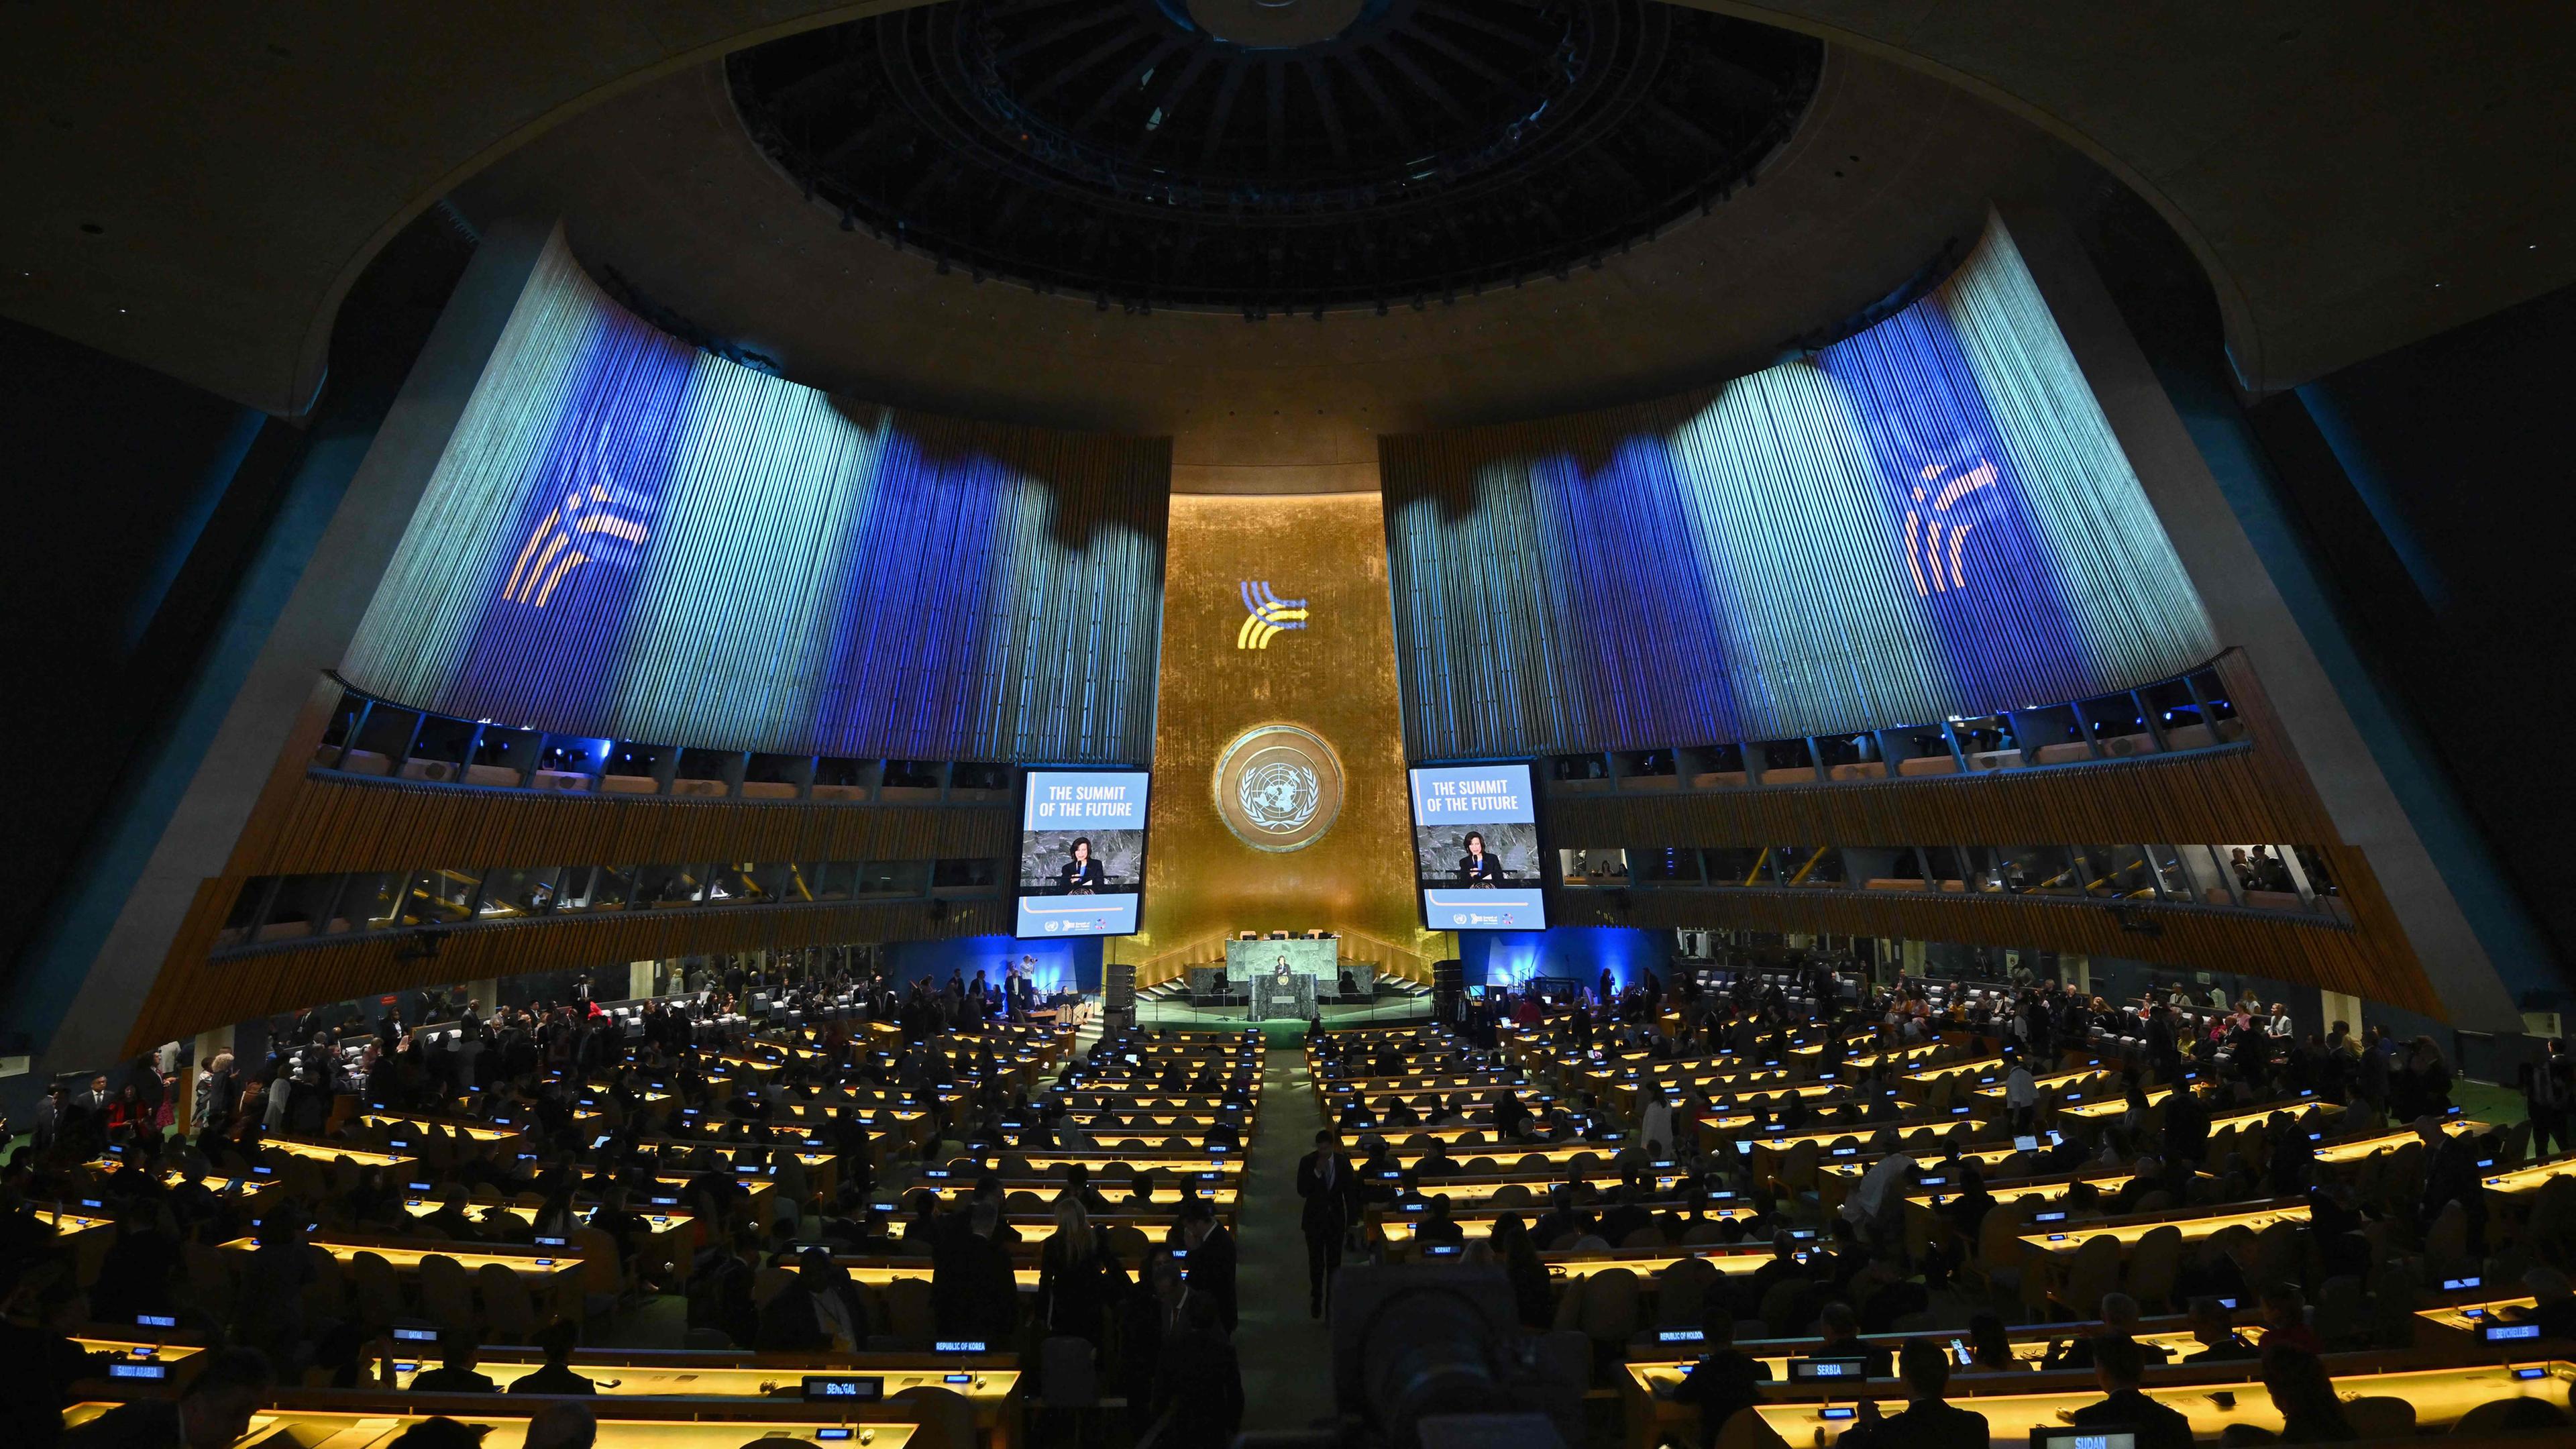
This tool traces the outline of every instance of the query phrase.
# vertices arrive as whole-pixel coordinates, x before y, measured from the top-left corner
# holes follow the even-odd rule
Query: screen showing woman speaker
[[[1023,826],[1016,891],[1016,936],[1023,938],[1130,935],[1135,932],[1144,869],[1149,775],[1139,771],[1028,770],[1024,773]]]
[[[1417,768],[1410,771],[1417,876],[1426,927],[1435,930],[1538,930],[1546,927],[1542,877],[1531,766],[1517,763]]]

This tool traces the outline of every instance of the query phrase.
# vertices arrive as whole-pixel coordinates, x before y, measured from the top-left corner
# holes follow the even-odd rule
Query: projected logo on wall
[[[575,486],[530,534],[503,589],[503,599],[543,610],[565,577],[586,562],[599,561],[625,568],[632,565],[650,534],[651,499],[622,487],[594,482],[585,490]]]
[[[1921,469],[1912,494],[1915,506],[1906,512],[1906,531],[1909,562],[1919,595],[1965,589],[1962,549],[1975,521],[1965,519],[1951,522],[1947,532],[1945,557],[1944,516],[1951,506],[1975,491],[1994,488],[1999,475],[1995,463],[1981,459],[1977,465],[1943,480],[1948,465],[1930,462]]]
[[[1245,580],[1238,585],[1247,616],[1238,629],[1237,649],[1267,649],[1279,633],[1305,629],[1308,616],[1307,600],[1279,598],[1268,582]]]

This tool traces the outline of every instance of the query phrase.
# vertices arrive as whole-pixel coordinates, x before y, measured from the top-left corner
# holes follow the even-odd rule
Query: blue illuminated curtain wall
[[[1998,220],[1949,281],[1903,312],[1817,354],[1678,399],[1527,424],[1382,440],[1393,600],[1409,749],[1415,760],[1786,738],[2080,699],[2188,670],[2216,652],[2204,609],[2011,240]]]
[[[518,305],[352,644],[343,673],[359,689],[438,712],[599,738],[802,754],[948,759],[1144,762],[1150,754],[1169,476],[1169,442],[942,420],[844,400],[700,353],[617,308],[579,269],[558,235]]]

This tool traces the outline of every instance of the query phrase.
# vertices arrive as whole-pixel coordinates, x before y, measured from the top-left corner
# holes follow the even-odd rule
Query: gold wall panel
[[[1421,931],[1412,897],[1403,754],[1381,504],[1374,492],[1291,496],[1175,495],[1169,522],[1149,863],[1141,934],[1110,943],[1112,959],[1148,964],[1237,929],[1330,929],[1423,950],[1446,940]],[[1327,741],[1344,769],[1344,797],[1337,820],[1314,842],[1287,853],[1255,850],[1229,830],[1216,809],[1214,774],[1225,746],[1248,729],[1273,722],[1296,725]],[[1242,584],[1264,580],[1283,598],[1307,600],[1305,627],[1279,633],[1262,648],[1239,648],[1246,616]]]

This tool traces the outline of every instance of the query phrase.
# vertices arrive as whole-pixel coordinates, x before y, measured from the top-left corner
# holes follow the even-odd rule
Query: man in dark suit
[[[1989,1441],[1988,1422],[1983,1415],[1954,1407],[1943,1399],[1950,1371],[1949,1360],[1940,1346],[1927,1340],[1908,1342],[1901,1353],[1900,1370],[1907,1389],[1909,1408],[1892,1417],[1882,1419],[1873,1400],[1864,1397],[1858,1407],[1859,1421],[1839,1441],[1853,1449],[1871,1449],[1875,1446],[1899,1446],[1903,1449],[1982,1449]]]
[[[1216,1217],[1212,1205],[1204,1199],[1192,1199],[1183,1210],[1182,1233],[1189,1255],[1185,1261],[1188,1289],[1192,1295],[1205,1295],[1214,1305],[1227,1335],[1234,1333],[1238,1320],[1236,1268],[1238,1251],[1232,1234]]]
[[[1772,1377],[1768,1365],[1733,1348],[1734,1318],[1722,1305],[1709,1311],[1703,1325],[1703,1355],[1683,1380],[1657,1389],[1658,1396],[1677,1403],[1697,1405],[1701,1414],[1701,1444],[1713,1445],[1727,1420],[1742,1410],[1764,1401],[1763,1385]]]
[[[2144,1361],[2134,1340],[2124,1337],[2100,1339],[2093,1350],[2097,1382],[2107,1395],[2103,1400],[2072,1413],[2071,1422],[2079,1426],[2134,1426],[2139,1449],[2190,1449],[2194,1438],[2186,1416],[2144,1395],[2139,1388]]]
[[[109,1102],[106,1077],[100,1073],[70,1094],[57,1125],[58,1136],[63,1140],[73,1142],[103,1143],[106,1135],[106,1119]]]
[[[1341,1154],[1335,1134],[1327,1128],[1315,1134],[1315,1148],[1297,1163],[1296,1185],[1301,1201],[1301,1225],[1305,1239],[1310,1281],[1310,1317],[1322,1317],[1327,1301],[1331,1277],[1341,1263],[1344,1241],[1353,1215],[1357,1180],[1349,1160]]]

